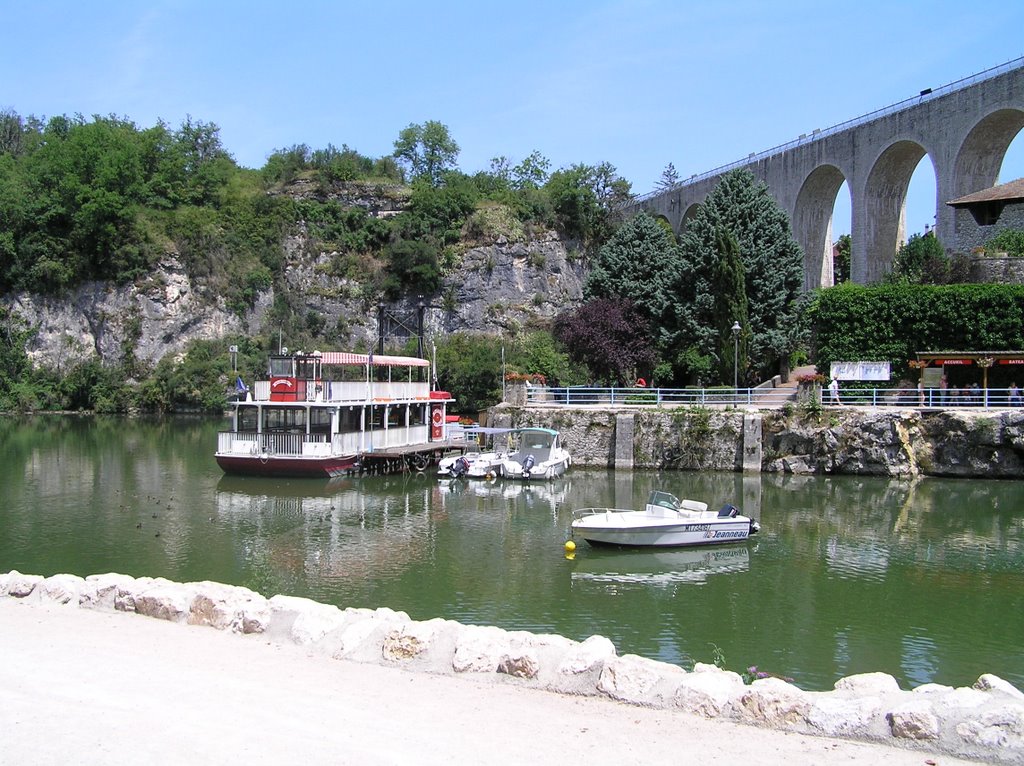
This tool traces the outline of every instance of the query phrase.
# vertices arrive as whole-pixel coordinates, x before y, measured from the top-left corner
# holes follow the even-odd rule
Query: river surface
[[[584,639],[596,633],[612,639],[620,654],[633,653],[689,667],[721,656],[727,668],[741,672],[751,666],[792,679],[804,690],[826,690],[844,675],[876,671],[891,673],[905,689],[929,682],[962,686],[990,671],[1024,689],[1024,482],[686,473],[619,472],[575,467],[552,483],[447,483],[427,474],[321,480],[272,480],[223,476],[213,459],[220,419],[147,420],[42,415],[34,418],[0,418],[0,572],[97,574],[111,572],[188,581],[210,580],[245,586],[266,595],[289,594],[344,607],[391,607],[421,621],[435,617]],[[732,502],[761,522],[762,531],[749,542],[698,550],[596,550],[580,540],[573,558],[563,551],[573,508],[588,506],[640,507],[652,487],[710,503]]]

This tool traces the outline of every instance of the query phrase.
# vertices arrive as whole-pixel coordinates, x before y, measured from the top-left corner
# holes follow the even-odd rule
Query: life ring
[[[442,422],[442,413],[440,408],[433,410],[432,417],[432,421],[435,426],[439,426]]]
[[[637,379],[636,383],[636,387],[638,387],[642,388],[646,387],[646,383],[645,379],[641,377]]]

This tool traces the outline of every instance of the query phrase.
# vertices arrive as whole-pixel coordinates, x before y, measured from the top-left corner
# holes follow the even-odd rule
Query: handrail
[[[915,97],[911,97],[852,119],[836,124],[824,129],[814,129],[810,135],[805,134],[798,138],[757,153],[750,154],[747,158],[726,164],[700,174],[696,174],[667,188],[656,189],[643,195],[634,197],[630,204],[637,204],[675,189],[691,185],[725,173],[734,169],[751,165],[775,155],[802,145],[811,143],[851,128],[929,101],[1024,66],[1024,57],[1021,57],[934,89],[924,89]]]
[[[719,388],[690,388],[684,389],[621,387],[548,387],[534,386],[527,389],[527,405],[550,407],[572,406],[605,408],[679,406],[770,409],[776,409],[801,403],[796,389],[762,387],[745,389]],[[851,388],[840,391],[838,402],[832,402],[827,391],[818,391],[812,401],[815,406],[854,406],[916,408],[1012,408],[1024,406],[1024,397],[1018,389],[996,388],[963,390],[928,388]]]

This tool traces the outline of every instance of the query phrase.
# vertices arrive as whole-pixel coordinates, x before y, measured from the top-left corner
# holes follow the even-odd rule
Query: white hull
[[[524,465],[514,460],[505,460],[501,465],[501,475],[507,478],[524,479],[551,479],[563,475],[569,467],[570,460],[567,453],[556,459],[534,464],[527,473],[524,469]]]
[[[735,542],[747,539],[750,534],[750,520],[745,517],[738,517],[719,520],[683,521],[670,521],[663,518],[653,518],[644,511],[607,511],[603,514],[595,514],[572,522],[573,533],[578,534],[589,543],[628,546],[697,546]]]
[[[574,511],[571,526],[573,535],[578,535],[591,544],[639,547],[667,547],[704,546],[743,541],[760,528],[757,522],[739,514],[738,508],[727,504],[718,512],[708,510],[705,503],[689,500],[679,500],[669,493],[657,490],[652,492],[643,511],[606,508],[588,508]]]
[[[444,477],[458,477],[463,476],[476,479],[487,479],[496,477],[500,475],[503,461],[506,457],[505,453],[470,453],[460,456],[455,456],[442,459],[438,465],[438,475]],[[464,459],[469,466],[461,473],[456,465],[460,459]]]

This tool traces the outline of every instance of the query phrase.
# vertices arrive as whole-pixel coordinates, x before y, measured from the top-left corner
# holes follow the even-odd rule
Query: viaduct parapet
[[[743,167],[767,184],[770,192],[790,216],[794,235],[804,250],[804,290],[832,284],[832,219],[835,200],[845,180],[851,193],[851,279],[859,284],[877,282],[889,271],[897,246],[906,239],[905,204],[911,177],[923,156],[930,157],[936,176],[936,235],[949,248],[955,241],[954,210],[944,203],[995,185],[1007,148],[1024,125],[1024,57],[932,91],[928,88],[915,97],[847,122],[803,136],[791,142],[694,177],[670,189],[638,198],[630,209],[665,218],[679,234],[724,173]]]

